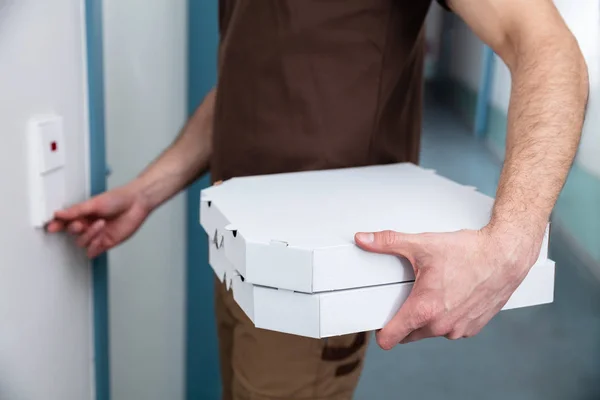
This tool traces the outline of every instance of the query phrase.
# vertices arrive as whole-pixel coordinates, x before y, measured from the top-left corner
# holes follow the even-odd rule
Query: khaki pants
[[[222,283],[216,280],[216,313],[220,350],[221,371],[224,400],[326,400],[351,400],[361,372],[369,336],[365,333],[342,336],[319,340],[280,333],[256,328],[235,302],[231,293],[227,291]]]

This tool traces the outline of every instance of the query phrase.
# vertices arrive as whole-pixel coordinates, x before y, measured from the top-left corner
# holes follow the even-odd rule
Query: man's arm
[[[207,171],[212,150],[213,117],[216,89],[212,89],[187,123],[178,137],[170,147],[159,157],[145,169],[142,173],[132,184],[141,194],[149,209],[154,209],[169,199],[187,186]]]
[[[587,69],[578,45],[550,0],[451,0],[449,6],[507,63],[512,75],[512,90],[509,108],[506,156],[490,223],[482,229],[443,233],[407,234],[389,231],[356,234],[356,243],[365,250],[405,257],[412,263],[416,278],[410,295],[395,316],[376,336],[381,348],[389,349],[398,344],[439,336],[456,339],[475,335],[502,309],[537,259],[550,213],[563,186],[578,146],[588,92]]]
[[[490,230],[512,234],[524,232],[536,242],[541,242],[551,211],[564,184],[578,147],[588,93],[588,78],[586,65],[577,43],[551,0],[450,0],[449,5],[472,29],[475,33],[499,55],[511,71],[512,83],[508,115],[506,155],[497,192]],[[537,254],[530,254],[531,259],[537,258]],[[538,250],[536,246],[530,246],[532,251]]]

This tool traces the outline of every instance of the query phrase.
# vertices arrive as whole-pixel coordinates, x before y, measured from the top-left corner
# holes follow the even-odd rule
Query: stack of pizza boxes
[[[410,293],[414,280],[413,268],[407,259],[391,255],[370,253],[361,249],[354,242],[354,233],[390,230],[404,233],[449,232],[465,229],[480,229],[489,222],[494,200],[471,187],[459,184],[428,170],[409,163],[235,178],[201,191],[200,222],[209,237],[209,263],[217,276],[232,290],[235,300],[257,327],[309,337],[319,338],[380,329],[392,318]],[[533,306],[553,302],[555,263],[548,258],[548,227],[538,260],[502,310]]]

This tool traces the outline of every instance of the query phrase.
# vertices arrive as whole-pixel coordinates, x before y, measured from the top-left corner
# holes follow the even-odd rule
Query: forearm
[[[532,37],[519,43],[513,57],[508,57],[512,76],[512,88],[508,116],[508,125],[505,162],[502,170],[490,225],[503,230],[517,229],[537,241],[541,241],[552,210],[564,184],[578,147],[588,95],[588,85],[587,68],[578,46],[570,32],[562,30],[554,34],[549,34],[543,39]]]
[[[212,135],[214,106],[216,89],[212,89],[207,95],[204,100],[187,123],[178,137],[168,149],[142,172],[138,178],[130,184],[141,194],[149,209],[154,209],[172,197],[198,178],[208,170],[210,158],[212,151]]]

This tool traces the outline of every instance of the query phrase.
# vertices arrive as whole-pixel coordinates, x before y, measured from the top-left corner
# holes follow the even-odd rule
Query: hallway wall
[[[0,179],[2,183],[0,241],[0,400],[92,400],[94,384],[91,275],[88,260],[66,235],[47,235],[40,229],[34,229],[30,224],[27,125],[30,118],[42,114],[55,113],[63,117],[64,138],[65,174],[67,202],[74,203],[87,198],[89,188],[88,145],[88,109],[84,12],[83,1],[0,0],[0,130],[3,145],[0,149]]]

